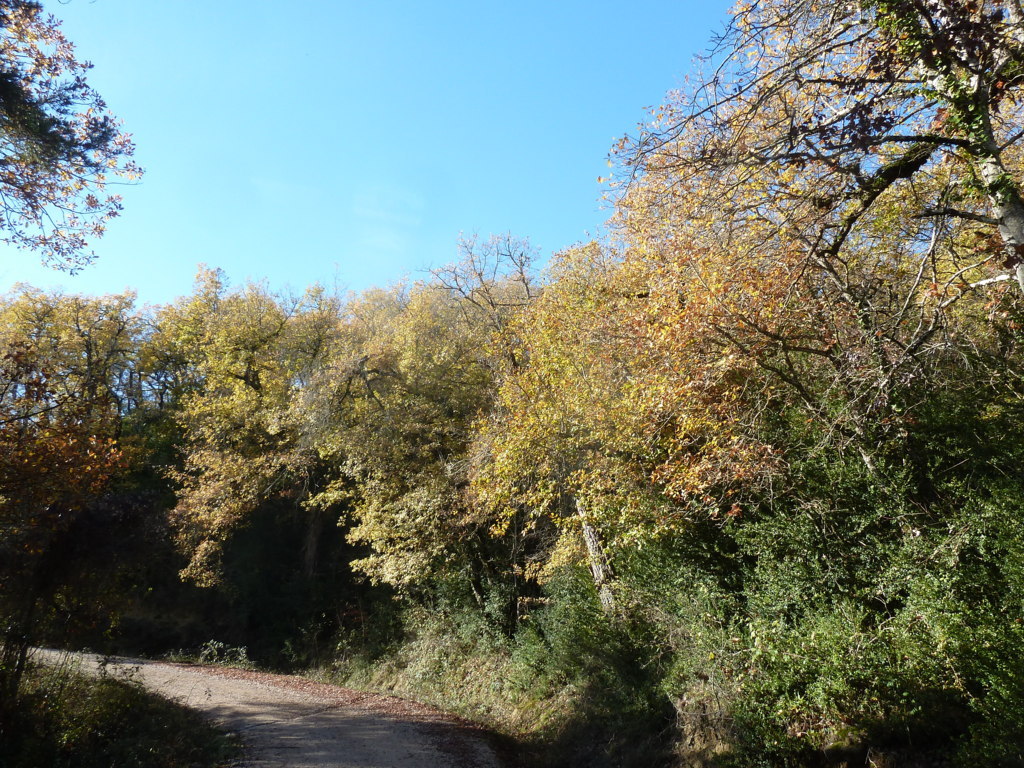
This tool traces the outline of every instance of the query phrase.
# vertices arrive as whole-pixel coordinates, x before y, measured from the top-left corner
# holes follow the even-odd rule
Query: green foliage
[[[963,475],[929,474],[923,489],[915,485],[907,468],[873,473],[856,460],[809,460],[794,470],[802,483],[795,508],[782,503],[763,509],[734,531],[741,559],[750,564],[744,579],[743,625],[736,627],[738,664],[733,663],[731,760],[738,765],[806,765],[820,752],[839,759],[870,751],[903,759],[926,744],[939,755],[960,752],[966,766],[980,753],[1012,762],[1022,745],[1014,713],[1020,706],[1019,624],[1012,618],[1020,614],[1020,543],[1024,530],[1019,519],[1020,490],[998,467],[1014,462],[1011,449],[997,457],[989,454],[986,435],[999,442],[1010,424],[971,420],[956,408],[957,430],[948,430],[945,420],[922,425],[918,450],[932,443],[931,428],[949,452],[953,442],[979,441],[959,462]],[[935,454],[907,459],[931,461]]]
[[[249,659],[247,650],[244,646],[240,647],[233,647],[216,640],[209,640],[200,647],[197,657],[198,662],[202,664],[215,664],[233,667],[246,668],[252,668],[252,663]]]
[[[532,766],[651,766],[668,760],[673,711],[655,684],[659,667],[650,654],[650,632],[643,621],[618,622],[605,615],[587,572],[574,567],[561,569],[529,614],[521,617],[511,638],[487,611],[481,609],[465,584],[452,580],[439,584],[426,606],[406,608],[399,617],[385,618],[393,633],[376,634],[369,643],[353,634],[346,638],[328,675],[342,684],[386,690],[418,698],[485,723],[517,740],[515,749],[526,756]]]
[[[207,660],[305,665],[332,658],[334,673],[358,684],[399,690],[492,722],[561,765],[653,765],[672,760],[737,768],[901,763],[1019,765],[1024,747],[1024,428],[1024,304],[1012,281],[1023,285],[1020,102],[1023,17],[1002,0],[935,3],[877,0],[858,5],[766,0],[738,4],[713,56],[714,78],[672,95],[653,124],[620,144],[621,178],[612,239],[576,246],[555,258],[542,286],[531,275],[532,249],[511,237],[461,243],[463,260],[419,281],[342,298],[315,287],[296,297],[254,283],[233,290],[218,270],[201,271],[193,294],[152,313],[137,312],[130,295],[93,300],[21,290],[1,306],[0,548],[39,568],[5,567],[0,604],[9,620],[0,668],[20,675],[28,631],[84,611],[97,594],[83,586],[118,542],[145,550],[164,572],[179,567],[161,535],[138,535],[145,514],[169,505],[189,578],[207,591],[176,592],[151,571],[124,568],[196,622],[185,632]],[[58,41],[34,5],[0,2],[0,10],[21,10],[24,23]],[[52,164],[63,144],[33,140],[25,150]],[[96,712],[132,691],[104,679]],[[99,750],[87,732],[54,719],[53,731]],[[46,117],[29,99],[11,128]],[[100,141],[117,173],[129,149]],[[108,484],[121,455],[130,469]]]
[[[102,675],[98,678],[81,676],[64,670],[35,670],[30,675],[15,713],[0,725],[0,765],[14,767],[46,766],[50,768],[194,768],[224,765],[237,753],[237,745],[195,712],[144,690],[131,676]]]

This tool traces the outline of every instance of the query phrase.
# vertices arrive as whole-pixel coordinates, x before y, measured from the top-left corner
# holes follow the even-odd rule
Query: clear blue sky
[[[73,278],[41,267],[37,255],[0,246],[0,292],[19,281],[83,293],[109,293],[135,287],[142,302],[163,303],[189,292],[199,262],[223,268],[234,283],[265,278],[273,288],[335,282],[357,291],[454,260],[458,234],[512,232],[549,254],[598,232],[606,216],[597,177],[608,172],[606,158],[614,138],[631,132],[668,90],[681,86],[693,60],[725,21],[729,3],[722,0],[639,3],[565,0],[472,1],[316,0],[293,4],[260,0],[47,0],[46,8],[64,21],[64,32],[95,67],[89,77],[137,143],[137,159],[148,171],[140,184],[124,190],[125,212],[95,244],[98,260]]]

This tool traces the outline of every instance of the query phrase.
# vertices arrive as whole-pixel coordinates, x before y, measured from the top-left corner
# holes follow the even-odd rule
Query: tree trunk
[[[608,558],[597,529],[587,521],[582,505],[577,499],[576,505],[585,544],[587,549],[589,566],[603,611],[609,615],[615,611],[615,599],[611,586],[614,579],[614,571]]]
[[[1024,204],[1019,191],[1002,162],[997,149],[990,154],[977,160],[978,172],[989,189],[989,198],[998,223],[998,229],[1007,249],[1009,263],[1014,272],[1019,285],[1024,291]]]

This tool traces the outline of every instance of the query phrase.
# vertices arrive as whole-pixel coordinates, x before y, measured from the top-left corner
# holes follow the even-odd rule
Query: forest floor
[[[88,670],[106,666],[108,673],[129,675],[149,689],[207,714],[223,728],[239,737],[245,754],[234,768],[457,768],[500,768],[504,765],[488,742],[487,733],[469,723],[426,706],[399,698],[350,690],[301,678],[234,668],[117,658],[107,661],[96,656],[38,650],[34,658],[52,664],[74,664]]]

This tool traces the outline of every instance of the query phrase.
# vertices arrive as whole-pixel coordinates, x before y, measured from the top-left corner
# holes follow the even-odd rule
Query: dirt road
[[[242,738],[246,755],[237,768],[468,768],[500,768],[500,763],[480,733],[450,717],[422,705],[390,697],[363,693],[292,677],[225,668],[118,659],[115,668],[129,669],[150,689],[202,711]],[[67,663],[67,655],[52,651],[38,651],[36,656],[50,663]],[[83,656],[72,662],[95,669],[99,657]]]

